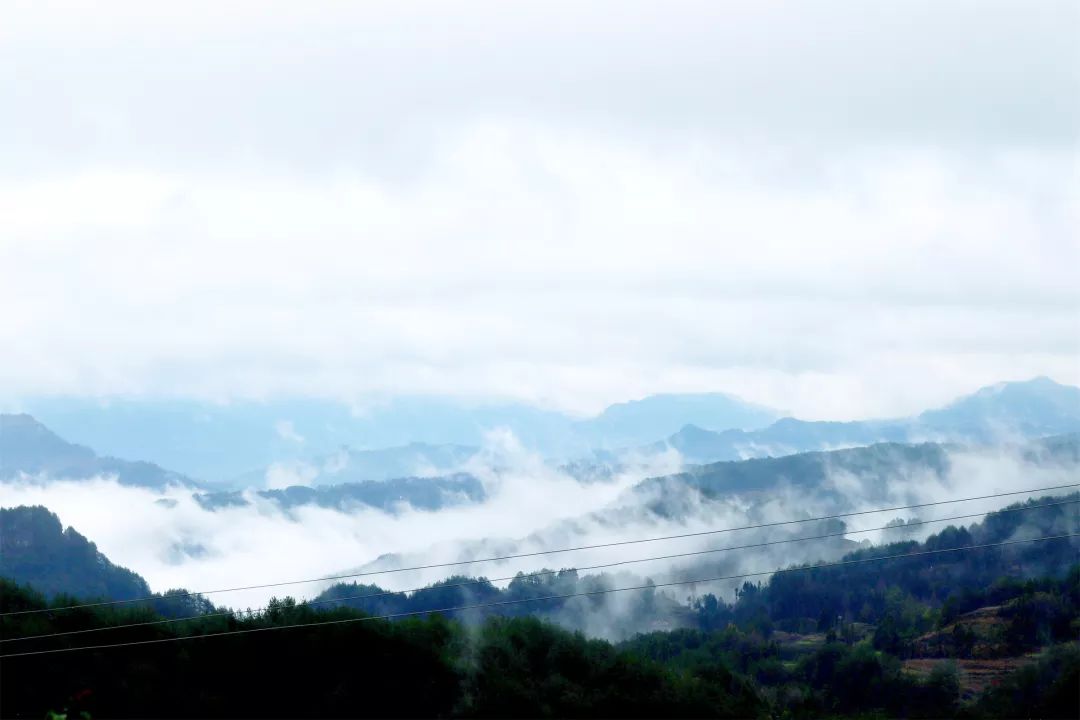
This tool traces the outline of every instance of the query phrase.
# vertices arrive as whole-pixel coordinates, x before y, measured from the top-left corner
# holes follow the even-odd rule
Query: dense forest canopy
[[[376,586],[337,585],[309,604],[284,597],[255,612],[234,612],[176,590],[144,603],[61,609],[86,599],[40,591],[5,580],[0,585],[4,654],[29,653],[0,659],[5,715],[33,715],[62,708],[106,716],[647,716],[810,717],[850,715],[1008,717],[1020,712],[1049,717],[1075,717],[1080,663],[1080,571],[1073,538],[968,551],[971,545],[1075,531],[1076,505],[1058,504],[1025,512],[1000,512],[967,527],[949,527],[926,539],[855,551],[843,559],[861,562],[777,573],[765,582],[744,582],[730,602],[707,593],[686,606],[656,591],[636,592],[631,621],[640,622],[640,634],[616,646],[545,622],[573,611],[572,601],[549,599],[389,621],[376,616],[613,588],[610,579],[563,570],[539,577],[520,576],[504,588],[469,578],[452,578],[415,593],[389,593]],[[981,689],[964,663],[995,662],[1013,670]],[[682,629],[658,630],[649,624],[664,613],[681,615]],[[38,654],[33,652],[118,643],[120,647]],[[1076,493],[1065,498],[1041,498],[1014,508],[1080,499]],[[29,515],[48,526],[52,516],[37,509]],[[69,633],[50,638],[11,642],[15,637]],[[383,592],[376,601],[343,598]],[[200,616],[181,622],[159,621],[189,615]],[[915,553],[947,550],[927,558]],[[911,557],[875,559],[906,553]]]
[[[88,540],[71,527],[64,529],[57,515],[45,507],[0,508],[0,575],[31,585],[36,589],[50,595],[76,591],[85,596],[118,599],[145,597],[151,593],[145,580],[130,570],[113,564]]]

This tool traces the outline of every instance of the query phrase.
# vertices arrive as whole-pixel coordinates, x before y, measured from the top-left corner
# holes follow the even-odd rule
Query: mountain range
[[[30,414],[65,437],[109,455],[144,458],[207,482],[228,482],[275,462],[335,455],[344,447],[356,452],[424,445],[481,446],[492,430],[509,429],[523,445],[548,457],[573,458],[597,447],[612,448],[641,444],[665,437],[689,422],[716,429],[764,427],[780,414],[720,393],[686,395],[656,395],[637,401],[614,405],[590,419],[519,404],[470,403],[442,397],[401,397],[361,406],[322,400],[285,400],[220,404],[183,400],[92,399],[59,397],[27,399],[14,406],[19,412]],[[407,470],[404,474],[416,474],[415,468],[401,468],[399,459],[392,459],[386,468],[375,467],[366,479]]]
[[[306,505],[337,509],[346,512],[358,506],[364,505],[377,508],[386,512],[396,512],[406,505],[419,510],[436,510],[455,505],[482,502],[487,496],[484,486],[478,479],[468,474],[461,473],[434,477],[397,477],[381,480],[349,482],[322,487],[290,486],[285,488],[253,491],[254,496],[275,502],[283,509]],[[213,510],[221,508],[247,505],[252,502],[251,491],[233,491],[199,492],[194,498],[204,509]]]
[[[689,521],[709,505],[721,506],[738,496],[754,522],[768,522],[771,495],[798,490],[832,512],[852,509],[852,492],[864,501],[887,503],[894,492],[917,477],[944,483],[950,474],[953,450],[962,454],[971,450],[928,443],[913,445],[887,443],[833,451],[800,453],[788,456],[713,463],[680,473],[642,480],[606,508],[555,523],[526,537],[486,538],[458,545],[459,559],[511,555],[539,547],[559,546],[586,525],[614,528],[662,520]],[[145,580],[129,570],[112,564],[93,544],[72,528],[64,529],[59,518],[45,507],[0,508],[0,576],[28,584],[49,595],[68,593],[115,599],[145,596],[150,592]],[[437,510],[446,503],[439,495],[456,490],[468,502],[483,501],[483,488],[469,475],[428,481],[412,478],[318,488],[297,487],[256,493],[286,509],[310,503],[347,512],[359,503],[391,509],[407,485],[420,496],[409,501],[419,509]],[[1075,478],[1080,462],[1080,433],[1028,441],[1013,448],[1032,473],[1059,468]],[[833,520],[740,535],[741,542],[765,539],[772,541],[846,529],[843,522]],[[737,567],[720,563],[733,561],[705,555],[648,576],[659,583],[688,573],[715,574]],[[342,570],[345,574],[421,564],[423,555],[386,554],[367,564]],[[194,498],[207,510],[251,503],[245,493],[197,493]],[[853,537],[817,544],[813,559],[842,554],[859,546]],[[755,551],[761,564],[775,549],[774,563],[791,562],[799,546],[774,548],[760,547]],[[838,475],[852,479],[844,488],[837,488],[829,481]],[[1062,510],[1064,519],[1075,518],[1075,511]]]
[[[207,408],[194,404],[125,403],[101,406],[81,401],[52,401],[45,403],[48,416],[60,419],[63,434],[76,438],[97,437],[109,453],[122,446],[143,461],[121,460],[64,439],[29,414],[0,414],[0,478],[43,473],[57,478],[115,474],[122,483],[160,488],[168,484],[201,485],[190,475],[161,467],[235,468],[255,457],[265,460],[228,477],[228,484],[200,483],[209,489],[282,488],[292,485],[325,486],[460,475],[468,470],[468,464],[480,451],[481,443],[427,442],[413,437],[401,444],[362,450],[348,444],[358,437],[400,438],[411,426],[418,437],[483,440],[484,429],[504,421],[530,450],[527,438],[573,436],[577,452],[567,464],[557,452],[547,457],[577,477],[599,477],[604,468],[675,449],[689,465],[888,443],[954,442],[987,443],[1080,431],[1080,388],[1058,384],[1047,378],[997,384],[912,418],[839,422],[809,421],[786,417],[770,422],[771,412],[721,394],[656,396],[610,407],[594,419],[574,420],[550,412],[512,406],[467,409],[444,401],[430,400],[434,415],[423,414],[426,403],[405,398],[365,416],[331,404],[287,403]],[[322,453],[317,449],[331,437],[342,442]],[[662,440],[660,428],[682,427]],[[178,460],[178,466],[163,462],[161,457]],[[379,430],[365,437],[364,428]],[[208,477],[222,479],[220,471]],[[279,416],[294,419],[270,421]]]
[[[54,478],[79,479],[101,476],[115,476],[121,484],[161,489],[169,485],[198,485],[191,479],[146,461],[131,461],[97,455],[91,448],[67,442],[28,414],[0,414],[0,480],[16,478],[21,474],[32,476],[42,475]]]
[[[888,442],[829,451],[811,451],[781,456],[717,462],[689,467],[685,472],[645,480],[635,488],[635,493],[664,495],[666,487],[692,488],[708,499],[777,491],[781,487],[811,491],[819,501],[852,493],[857,488],[836,486],[828,481],[839,476],[858,480],[857,494],[860,498],[873,501],[886,501],[889,491],[919,478],[944,484],[952,468],[952,452],[977,452],[979,448],[954,444],[927,443],[909,444]],[[1075,474],[1080,464],[1080,432],[1029,440],[1012,446],[994,445],[995,450],[1012,449],[1020,461],[1042,468],[1058,467]]]
[[[974,443],[990,443],[1080,431],[1080,388],[1059,384],[1043,376],[1026,382],[1002,383],[981,389],[941,408],[926,411],[913,418],[840,422],[808,421],[785,417],[764,428],[749,431],[738,429],[716,431],[690,424],[666,439],[642,449],[646,454],[670,448],[678,450],[688,464],[700,464],[726,460],[787,455],[802,452],[868,445],[875,443],[917,443],[931,441]]]

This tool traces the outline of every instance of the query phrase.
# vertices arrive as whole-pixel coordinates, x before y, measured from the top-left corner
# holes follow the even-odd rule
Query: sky
[[[580,414],[655,392],[724,391],[805,417],[840,419],[909,414],[994,382],[1042,375],[1080,385],[1080,5],[1072,2],[955,2],[231,3],[5,2],[0,18],[0,347],[0,398],[51,394],[229,399],[308,395],[355,401],[371,394],[429,394],[517,400]]]

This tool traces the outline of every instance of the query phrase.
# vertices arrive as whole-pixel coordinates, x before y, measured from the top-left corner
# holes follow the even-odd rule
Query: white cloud
[[[461,561],[466,559],[710,531],[746,525],[1064,485],[1076,481],[1076,466],[1029,462],[1014,447],[949,453],[949,470],[940,478],[922,465],[898,461],[886,471],[857,478],[849,473],[832,472],[822,488],[783,482],[761,495],[727,495],[708,502],[692,493],[627,492],[643,479],[668,474],[679,468],[678,456],[657,457],[606,482],[580,484],[523,450],[509,433],[492,433],[486,454],[471,465],[490,493],[484,502],[452,506],[437,512],[416,511],[404,505],[396,515],[357,505],[346,512],[304,505],[283,512],[276,502],[248,493],[249,505],[206,510],[186,491],[174,487],[163,492],[119,485],[112,477],[73,481],[27,477],[0,485],[0,506],[44,505],[93,542],[112,560],[145,576],[154,591],[175,587],[202,590],[296,580],[354,571]],[[748,532],[703,535],[662,542],[601,548],[457,568],[465,574],[498,578],[545,568],[576,567],[749,544],[818,534],[821,529],[801,525]],[[617,568],[659,581],[762,571],[795,563],[831,559],[841,552],[839,544],[804,542],[687,558],[636,563]],[[876,529],[895,517],[930,519],[988,512],[1027,498],[1020,496],[849,518],[848,530]],[[272,595],[315,596],[327,582],[214,595],[213,601],[235,607],[260,606]],[[453,574],[455,569],[438,568],[366,578],[392,590],[419,587]],[[677,590],[676,597],[724,589],[729,599],[733,581]],[[665,499],[675,511],[651,513],[648,503]],[[943,524],[915,528],[918,538],[942,530]],[[850,536],[879,542],[881,531]],[[164,496],[176,501],[168,505],[154,502]],[[117,515],[116,506],[131,510]],[[953,523],[970,524],[976,517]]]
[[[437,512],[419,511],[404,504],[395,515],[361,505],[346,513],[314,506],[299,506],[284,512],[277,503],[250,492],[244,495],[251,504],[207,511],[194,500],[190,490],[171,488],[162,493],[120,485],[110,476],[78,481],[26,477],[2,484],[2,506],[44,505],[95,543],[113,561],[141,573],[155,591],[180,586],[200,590],[332,575],[372,561],[388,553],[421,553],[433,563],[459,560],[460,544],[492,538],[517,538],[554,523],[607,505],[647,473],[660,471],[662,466],[644,466],[605,483],[582,484],[546,466],[535,456],[524,452],[511,436],[502,433],[492,438],[491,456],[500,462],[499,469],[475,463],[469,467],[479,475],[489,494],[485,502],[453,506]],[[239,607],[262,605],[272,595],[314,596],[326,582],[287,588],[265,589],[214,596],[215,601]],[[273,465],[267,476],[268,487],[300,484],[315,469],[299,463]],[[378,579],[385,587],[400,588],[426,583],[447,574],[433,570],[423,574],[391,575]],[[499,566],[510,574],[533,565],[524,561]],[[178,548],[202,546],[195,554],[179,553]],[[119,518],[113,509],[120,505],[132,509]],[[176,501],[168,506],[154,502],[164,496]]]
[[[309,12],[296,5],[232,4],[224,15],[196,5],[150,11],[136,3],[42,13],[36,4],[20,5],[6,24],[1,61],[31,70],[0,81],[19,101],[0,122],[0,268],[0,340],[0,395],[53,393],[242,396],[315,393],[363,405],[370,394],[423,393],[510,397],[581,411],[656,391],[725,390],[807,416],[836,418],[913,412],[990,382],[1044,375],[1080,383],[1080,223],[1075,48],[1071,41],[1075,4],[906,4],[861,14],[842,4],[705,3],[576,6],[468,4],[454,10],[366,4]]]
[[[291,443],[302,444],[306,441],[296,430],[292,422],[287,420],[281,420],[275,423],[275,431],[278,437]]]
[[[300,461],[292,461],[288,462],[279,462],[271,463],[267,468],[265,475],[265,487],[270,490],[283,489],[293,486],[310,486],[318,476],[318,469],[310,464]]]

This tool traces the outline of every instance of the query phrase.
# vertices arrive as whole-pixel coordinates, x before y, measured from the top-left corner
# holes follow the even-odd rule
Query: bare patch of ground
[[[1026,665],[1034,663],[1039,653],[1030,653],[1022,656],[992,659],[915,658],[903,661],[903,670],[925,680],[936,667],[950,663],[954,664],[958,670],[961,694],[964,699],[973,698],[988,688],[998,683],[1007,675]]]

